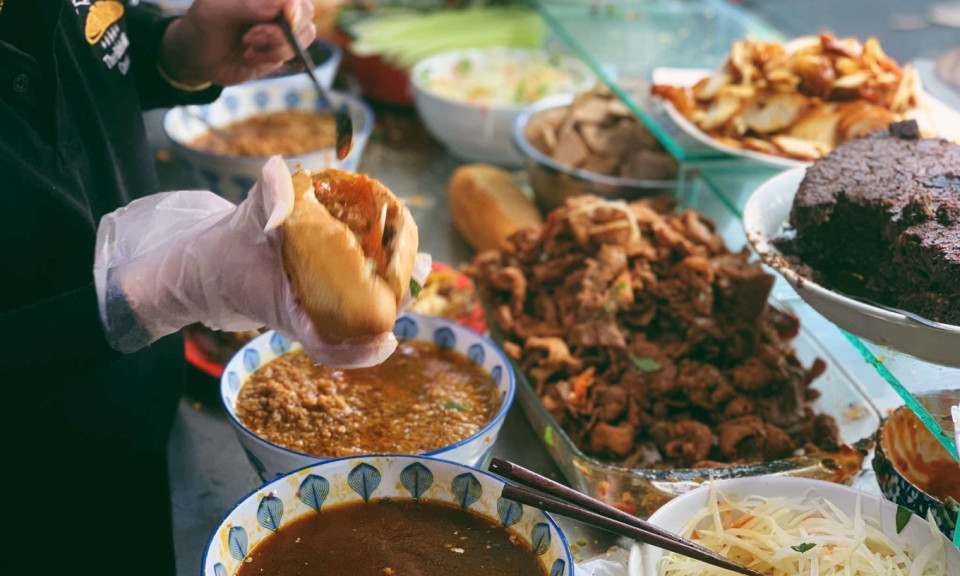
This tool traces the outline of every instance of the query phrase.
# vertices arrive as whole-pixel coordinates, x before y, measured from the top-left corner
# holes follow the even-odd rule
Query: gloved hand
[[[314,326],[297,301],[282,264],[280,224],[293,208],[293,189],[289,171],[279,156],[268,160],[260,180],[239,207],[207,191],[182,191],[158,194],[138,200],[103,217],[98,230],[94,272],[101,317],[110,346],[122,352],[132,352],[191,323],[200,322],[214,329],[229,331],[252,330],[266,325],[301,343],[309,355],[318,363],[347,368],[378,364],[392,353],[398,343],[392,333],[361,340],[332,344],[321,341]],[[418,255],[414,278],[422,284],[429,272],[430,256]]]

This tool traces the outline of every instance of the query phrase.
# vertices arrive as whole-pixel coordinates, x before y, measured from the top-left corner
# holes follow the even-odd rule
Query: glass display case
[[[685,201],[717,219],[719,228],[731,246],[744,245],[745,239],[740,220],[745,203],[758,186],[781,170],[727,155],[686,135],[665,112],[662,105],[648,94],[655,69],[665,67],[711,69],[722,63],[733,41],[743,38],[783,40],[785,36],[756,16],[724,0],[555,2],[532,0],[557,37],[579,55],[644,122],[681,165],[681,178],[699,185],[682,187],[689,196]],[[881,380],[912,409],[949,452],[959,460],[949,405],[960,403],[960,369],[931,364],[868,341],[835,327],[805,303],[789,285],[780,278],[774,292],[776,300],[799,315],[805,325],[818,327],[810,332],[820,345],[834,353],[837,339],[850,345],[868,370],[859,371],[863,379]]]

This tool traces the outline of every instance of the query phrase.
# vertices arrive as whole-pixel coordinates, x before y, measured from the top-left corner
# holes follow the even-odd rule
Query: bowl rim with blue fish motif
[[[200,566],[200,575],[204,575],[211,547],[219,531],[237,509],[252,498],[265,491],[269,492],[272,486],[280,484],[288,478],[308,470],[313,471],[320,467],[329,466],[346,461],[368,462],[372,460],[387,459],[402,459],[437,463],[480,474],[504,486],[512,484],[505,479],[489,471],[435,457],[423,455],[395,454],[378,454],[355,455],[329,459],[307,465],[293,470],[259,486],[248,492],[230,507],[217,524],[210,536],[204,549]],[[566,535],[558,523],[551,514],[541,510],[543,516],[559,537],[566,560],[566,576],[575,576],[575,562]],[[489,519],[486,514],[479,515]]]
[[[440,457],[443,453],[454,450],[470,442],[480,439],[503,421],[513,403],[516,391],[516,377],[512,364],[504,351],[489,338],[449,319],[410,312],[405,312],[398,315],[397,320],[404,318],[420,318],[428,322],[435,322],[456,332],[463,333],[477,339],[498,355],[504,366],[502,374],[508,378],[506,395],[502,399],[496,415],[476,433],[457,442],[422,454],[406,455],[409,456]],[[236,352],[226,364],[224,372],[220,380],[220,400],[228,416],[235,425],[246,434],[283,452],[310,458],[318,458],[325,462],[342,459],[316,455],[291,449],[275,443],[251,431],[234,413],[235,409],[228,405],[224,390],[228,383],[229,366],[237,359],[241,359],[245,351],[251,348],[260,341],[268,341],[278,332],[269,330],[247,343]],[[281,357],[293,351],[288,351],[276,357]],[[241,390],[246,381],[240,383]],[[492,377],[488,371],[483,369],[486,374]],[[256,369],[262,369],[263,365]]]

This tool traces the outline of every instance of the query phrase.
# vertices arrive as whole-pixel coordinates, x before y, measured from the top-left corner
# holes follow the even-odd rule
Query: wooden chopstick
[[[598,528],[656,546],[669,551],[748,576],[763,576],[757,572],[732,561],[706,548],[668,531],[585,495],[508,461],[493,459],[489,467],[491,471],[526,486],[505,486],[502,493],[504,498],[577,520]]]

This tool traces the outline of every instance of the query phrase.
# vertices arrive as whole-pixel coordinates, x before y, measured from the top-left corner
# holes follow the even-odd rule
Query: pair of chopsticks
[[[552,513],[576,520],[600,529],[645,543],[694,559],[747,576],[763,576],[758,573],[693,542],[560,484],[513,463],[499,459],[493,459],[489,467],[490,471],[524,486],[507,485],[503,488],[502,497]]]

